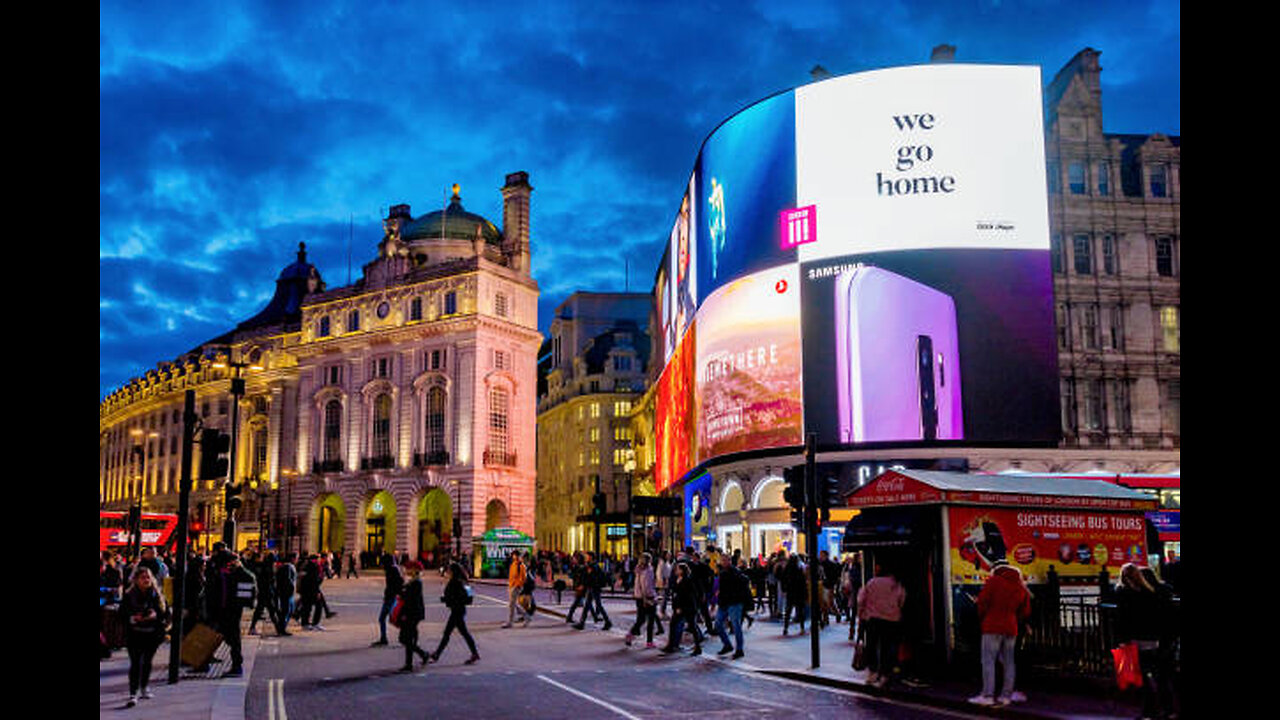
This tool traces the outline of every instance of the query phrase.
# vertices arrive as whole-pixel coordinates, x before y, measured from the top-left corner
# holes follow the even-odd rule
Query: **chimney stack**
[[[519,171],[507,175],[505,184],[502,189],[503,201],[503,224],[504,252],[511,260],[511,268],[527,274],[531,271],[530,262],[530,235],[529,222],[530,198],[533,188],[529,185],[527,172]]]
[[[955,56],[956,46],[947,44],[941,44],[933,48],[930,60],[931,63],[947,63],[954,62]]]

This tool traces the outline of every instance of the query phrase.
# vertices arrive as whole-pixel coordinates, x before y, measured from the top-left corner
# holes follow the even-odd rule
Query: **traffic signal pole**
[[[239,488],[236,488],[236,454],[238,447],[238,428],[239,398],[244,395],[245,383],[244,378],[238,377],[240,368],[236,367],[237,376],[231,379],[230,393],[232,397],[232,411],[230,441],[228,460],[227,489],[226,500],[238,493]],[[236,525],[235,508],[228,502],[223,504],[227,512],[223,530],[223,541],[229,550],[236,552]]]
[[[194,390],[186,390],[184,403],[179,502],[177,536],[176,562],[173,591],[175,609],[171,629],[168,684],[176,684],[179,680],[179,673],[181,661],[181,644],[184,633],[183,610],[185,606],[185,591],[186,561],[189,533],[189,507],[192,482],[192,451],[194,430],[196,422]]]
[[[820,666],[819,623],[820,600],[818,576],[819,569],[817,545],[817,521],[819,510],[819,495],[815,467],[816,433],[808,433],[806,437],[805,450],[805,468],[804,472],[807,502],[804,515],[805,519],[806,543],[809,559],[811,667],[816,669]]]

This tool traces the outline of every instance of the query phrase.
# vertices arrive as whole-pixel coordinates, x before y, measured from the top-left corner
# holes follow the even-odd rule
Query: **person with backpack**
[[[223,677],[241,677],[243,658],[241,648],[241,621],[244,607],[253,607],[257,595],[256,580],[253,574],[243,567],[239,555],[223,548],[213,561],[213,581],[206,593],[209,604],[210,618],[216,621],[216,628],[229,648],[232,665]]]
[[[744,605],[750,602],[750,590],[747,579],[733,564],[731,555],[719,554],[720,570],[718,574],[717,609],[715,623],[716,633],[724,644],[718,654],[723,655],[733,652],[733,659],[738,659],[744,656],[744,641],[742,629],[742,616]],[[726,620],[733,631],[736,645],[731,645],[725,626]]]
[[[322,610],[320,604],[320,587],[323,580],[323,572],[317,555],[313,554],[302,562],[299,571],[298,589],[301,600],[299,611],[300,622],[303,630],[325,630],[320,624]]]
[[[524,560],[526,567],[526,575],[518,602],[526,614],[526,626],[535,618],[536,606],[535,592],[537,585],[538,572],[537,565],[527,550],[524,555]]]
[[[278,616],[278,603],[275,597],[275,588],[274,575],[276,560],[274,553],[267,553],[260,561],[253,564],[253,571],[259,592],[247,635],[257,635],[256,625],[262,618],[265,612],[274,626],[279,628],[280,624]]]
[[[384,556],[382,563],[385,573],[385,582],[382,607],[378,619],[380,634],[379,640],[375,641],[372,645],[377,646],[387,645],[387,621],[392,609],[404,586],[405,580],[402,570],[395,560],[394,556],[389,553]]]
[[[588,561],[585,578],[586,592],[587,596],[586,609],[591,609],[593,618],[598,619],[603,616],[604,623],[602,630],[607,631],[611,629],[612,623],[602,604],[602,591],[607,582],[607,578],[605,573],[592,555],[588,554]],[[579,621],[574,627],[579,630],[584,629],[586,616],[585,610]]]
[[[398,598],[400,604],[399,609],[394,612],[393,621],[399,628],[399,642],[404,646],[405,662],[400,671],[410,673],[413,669],[412,659],[416,653],[424,666],[429,663],[429,654],[418,645],[418,625],[425,617],[425,604],[420,576],[422,566],[414,560],[404,566],[409,578],[401,588]]]
[[[134,571],[128,589],[123,594],[118,611],[125,625],[126,646],[130,662],[128,675],[129,695],[126,707],[132,707],[136,705],[140,693],[142,699],[152,698],[149,685],[153,658],[165,635],[165,630],[169,617],[169,611],[162,594],[158,590],[153,576],[149,568],[140,564]]]
[[[575,552],[572,558],[569,569],[570,581],[574,594],[574,599],[566,615],[565,623],[572,624],[574,611],[580,607],[583,608],[581,617],[585,621],[586,614],[590,611],[590,606],[585,604],[587,599],[587,590],[586,586],[587,576],[586,564],[581,552]]]
[[[472,603],[472,593],[465,581],[466,575],[460,563],[454,561],[449,564],[448,580],[441,601],[450,611],[440,642],[436,650],[428,655],[428,663],[438,662],[454,630],[458,631],[472,652],[465,664],[473,664],[480,659],[475,642],[465,624],[466,607]]]

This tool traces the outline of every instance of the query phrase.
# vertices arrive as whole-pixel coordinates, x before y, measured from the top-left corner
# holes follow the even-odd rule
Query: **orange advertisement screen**
[[[655,484],[658,492],[663,492],[691,468],[691,458],[695,456],[694,370],[696,323],[684,335],[659,379],[656,402],[656,439],[658,450],[655,467]]]

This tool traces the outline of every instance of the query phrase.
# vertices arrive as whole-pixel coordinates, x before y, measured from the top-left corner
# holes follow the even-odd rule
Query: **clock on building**
[[[390,306],[387,301],[382,301],[377,307],[376,312],[379,319],[383,319],[389,314]]]

